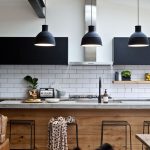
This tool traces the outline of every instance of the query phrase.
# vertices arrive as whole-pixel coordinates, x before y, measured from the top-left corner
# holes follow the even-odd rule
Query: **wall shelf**
[[[134,80],[136,81],[112,81],[112,83],[117,84],[150,84],[150,81],[138,80]]]

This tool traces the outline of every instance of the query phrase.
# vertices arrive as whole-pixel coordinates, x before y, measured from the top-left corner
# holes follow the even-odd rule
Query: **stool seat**
[[[146,126],[150,125],[150,121],[145,121],[143,122],[144,126],[148,125]]]
[[[33,120],[10,120],[9,122],[12,124],[35,124],[35,121]]]
[[[110,120],[108,121],[102,121],[102,124],[105,125],[109,125],[122,126],[126,126],[130,124],[126,121],[118,121]]]
[[[103,138],[104,128],[106,126],[121,126],[125,127],[125,147],[127,150],[127,129],[129,129],[129,133],[130,143],[130,150],[132,150],[132,146],[131,135],[131,126],[127,121],[121,120],[102,120],[101,127],[101,143],[100,143],[102,147],[103,142]]]
[[[34,150],[35,148],[35,120],[11,120],[9,121],[10,127],[10,137],[9,135],[10,142],[11,144],[11,137],[12,133],[11,135],[12,129],[12,125],[26,125],[30,126],[30,148],[25,150]],[[21,150],[20,147],[19,150]],[[23,148],[24,150],[26,149],[24,148]],[[18,148],[16,149],[18,150]]]

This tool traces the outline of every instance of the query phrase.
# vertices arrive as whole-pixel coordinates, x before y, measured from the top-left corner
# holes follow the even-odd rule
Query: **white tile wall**
[[[29,75],[39,78],[39,84],[38,88],[43,88],[52,87],[61,89],[67,92],[66,96],[70,94],[98,94],[98,79],[101,75],[102,79],[102,93],[106,89],[108,89],[108,93],[115,98],[150,98],[150,84],[112,84],[112,80],[114,80],[114,72],[117,71],[121,72],[121,71],[126,69],[131,70],[132,74],[132,79],[137,80],[144,79],[144,74],[150,71],[150,66],[112,66],[114,67],[108,66],[72,66],[38,65],[0,65],[0,98],[7,97],[7,98],[12,97],[25,97],[27,89],[27,83],[23,80],[24,76]]]

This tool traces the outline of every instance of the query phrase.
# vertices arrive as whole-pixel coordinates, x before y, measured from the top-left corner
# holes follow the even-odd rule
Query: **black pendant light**
[[[45,1],[45,24],[43,25],[42,26],[42,31],[36,36],[35,43],[34,45],[37,46],[55,46],[56,44],[55,43],[55,39],[51,33],[49,32],[48,31],[48,25],[46,25],[46,4],[46,0]]]
[[[83,37],[81,42],[81,46],[86,47],[91,47],[102,46],[102,42],[100,37],[95,31],[95,26],[92,25],[92,4],[92,0],[91,1],[91,25],[89,26],[88,27],[88,31]]]
[[[149,46],[149,41],[147,37],[141,30],[141,26],[139,24],[139,0],[137,0],[137,5],[138,9],[137,7],[138,15],[138,24],[139,25],[135,26],[135,31],[130,37],[128,42],[128,46],[131,47],[144,47]]]

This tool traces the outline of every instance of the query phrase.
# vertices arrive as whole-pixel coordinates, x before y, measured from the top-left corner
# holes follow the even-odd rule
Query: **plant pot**
[[[38,90],[36,89],[31,89],[33,90],[29,90],[29,97],[32,99],[37,99],[38,95]]]
[[[123,77],[122,75],[122,81],[130,81],[131,79],[131,77]]]

